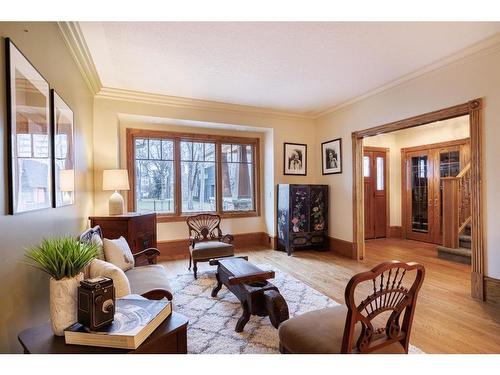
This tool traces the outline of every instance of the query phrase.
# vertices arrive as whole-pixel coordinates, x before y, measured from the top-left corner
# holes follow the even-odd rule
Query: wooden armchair
[[[188,226],[189,238],[189,265],[188,270],[193,262],[193,269],[195,280],[197,277],[197,262],[207,262],[211,259],[225,257],[234,256],[234,247],[232,243],[234,240],[233,236],[229,234],[223,235],[220,226],[221,219],[219,215],[209,214],[201,214],[188,217],[186,221]]]
[[[124,272],[129,281],[132,293],[139,294],[148,299],[158,300],[165,298],[172,301],[172,296],[168,282],[167,275],[162,265],[156,265],[157,261],[157,256],[161,254],[157,248],[149,248],[134,254],[133,254],[136,265],[146,263],[146,265],[138,266]],[[94,241],[94,236],[98,236],[101,240],[103,239],[102,230],[98,225],[83,232],[79,237],[80,242],[87,243]]]
[[[350,353],[403,354],[408,353],[410,335],[418,292],[424,280],[425,270],[422,265],[415,263],[405,263],[397,261],[391,261],[380,264],[370,271],[358,274],[352,277],[346,287],[345,294],[346,306],[341,305],[306,313],[283,322],[279,327],[280,349],[281,353],[300,353],[317,354]],[[363,293],[370,289],[370,295],[356,303],[355,291],[361,284]],[[415,276],[409,286],[405,286],[404,278],[410,274]]]

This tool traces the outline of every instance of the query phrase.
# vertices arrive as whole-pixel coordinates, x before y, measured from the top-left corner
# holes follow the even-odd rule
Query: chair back
[[[423,266],[417,263],[405,263],[398,261],[390,261],[378,265],[370,271],[361,273],[352,277],[345,290],[345,298],[348,309],[342,345],[341,353],[351,353],[355,341],[357,350],[361,353],[369,353],[399,341],[407,354],[410,334],[418,292],[424,280],[425,270]],[[366,296],[366,287],[370,290],[369,295],[357,303],[355,299],[355,292],[359,286]],[[354,337],[355,326],[358,322],[362,325],[359,337]],[[376,324],[381,324],[380,328],[376,328]]]
[[[186,219],[187,224],[189,232],[189,236],[194,238],[197,242],[213,240],[220,240],[222,237],[222,232],[220,228],[220,223],[221,219],[219,215],[211,214],[199,214],[197,215],[191,216]]]

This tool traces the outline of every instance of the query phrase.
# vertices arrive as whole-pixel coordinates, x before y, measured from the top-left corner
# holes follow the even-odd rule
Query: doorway
[[[462,104],[399,121],[352,133],[353,171],[353,252],[355,259],[363,260],[365,256],[364,189],[363,160],[364,155],[363,144],[363,138],[415,127],[460,116],[469,115],[470,153],[470,182],[471,242],[471,294],[473,298],[484,300],[484,268],[483,229],[482,222],[481,165],[482,146],[481,133],[482,124],[481,117],[482,99],[480,98]]]
[[[402,196],[403,238],[443,245],[443,189],[444,179],[457,176],[470,163],[470,145],[469,138],[455,140],[401,149],[401,158],[404,175],[402,179]]]
[[[387,159],[388,160],[389,149],[385,148],[365,146],[363,156],[364,195],[364,210],[365,239],[371,239],[388,237],[389,227],[388,205],[389,201],[388,193],[389,187],[389,175]]]

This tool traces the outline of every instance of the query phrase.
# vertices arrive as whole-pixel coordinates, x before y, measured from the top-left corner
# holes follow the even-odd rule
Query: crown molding
[[[86,83],[91,91],[94,95],[100,91],[102,87],[102,84],[93,61],[93,60],[78,22],[57,22],[60,31],[66,44],[70,51]]]
[[[263,117],[268,117],[292,119],[313,119],[314,117],[308,114],[281,111],[267,108],[235,104],[206,100],[197,99],[142,92],[138,91],[104,87],[94,96],[97,98],[120,100],[143,103],[147,104],[162,105],[179,108],[185,108],[195,110],[242,113]]]
[[[403,76],[384,85],[331,107],[319,112],[312,112],[311,116],[316,119],[335,112],[368,98],[416,79],[424,75],[451,65],[464,63],[479,57],[488,55],[500,51],[500,32],[486,39],[463,49],[447,57],[430,64],[409,74]]]

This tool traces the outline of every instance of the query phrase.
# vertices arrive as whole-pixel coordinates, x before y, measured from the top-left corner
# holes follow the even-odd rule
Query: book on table
[[[137,349],[149,336],[172,312],[171,301],[140,299],[132,297],[133,298],[120,298],[116,299],[114,322],[109,326],[98,331],[89,331],[85,327],[78,323],[73,324],[64,331],[66,344],[82,345],[128,349]]]

